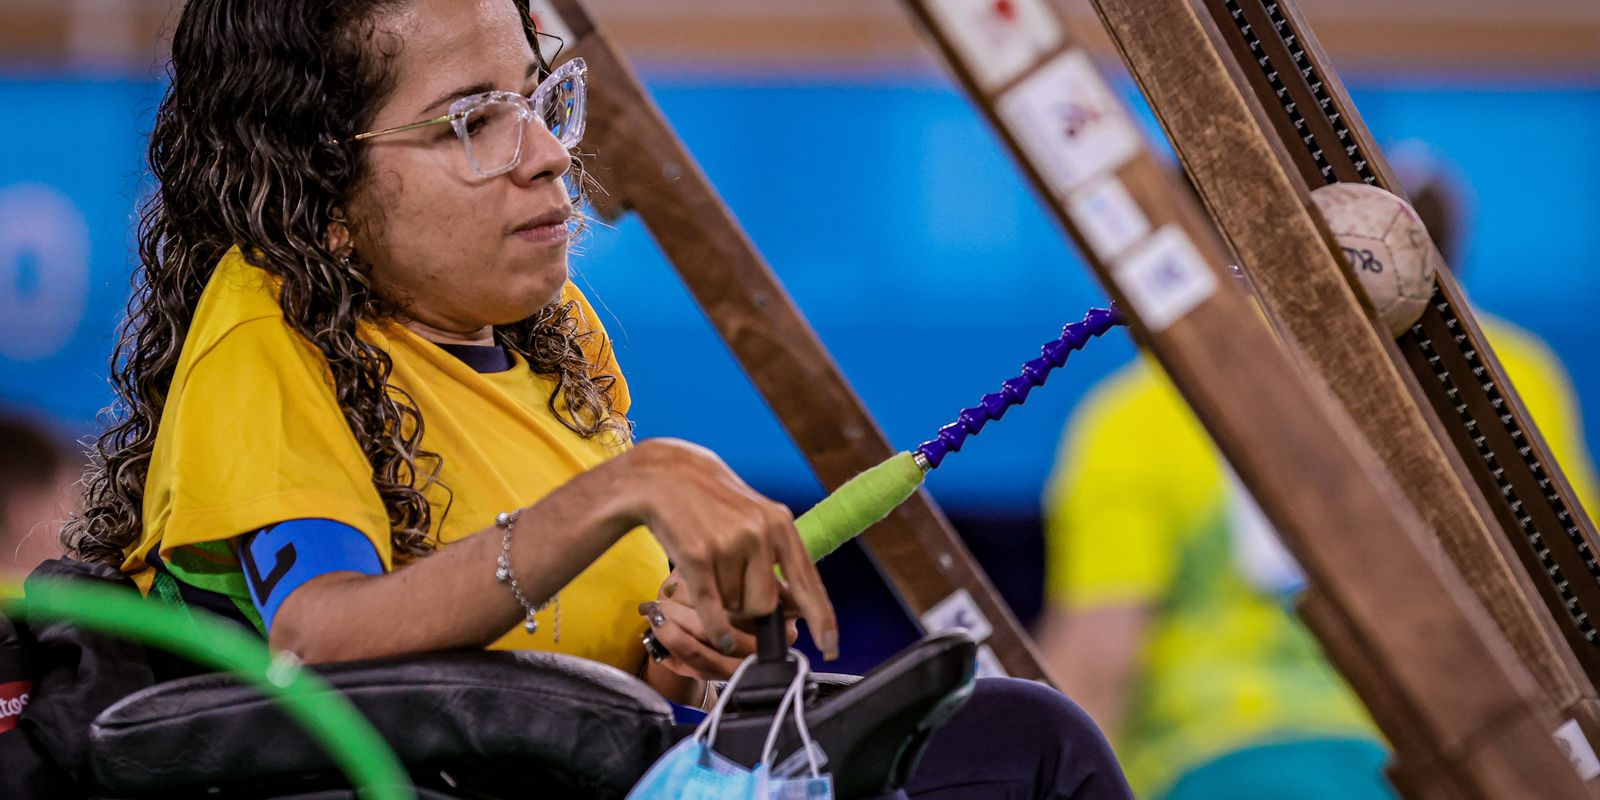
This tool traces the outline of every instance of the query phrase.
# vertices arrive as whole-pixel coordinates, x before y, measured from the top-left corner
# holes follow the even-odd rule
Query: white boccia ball
[[[1313,190],[1312,197],[1379,316],[1393,335],[1399,336],[1417,322],[1433,295],[1436,275],[1444,266],[1442,257],[1414,209],[1405,200],[1385,190],[1362,183],[1336,183]]]

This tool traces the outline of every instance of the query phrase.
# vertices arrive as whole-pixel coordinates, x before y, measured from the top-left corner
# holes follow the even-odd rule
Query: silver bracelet
[[[542,604],[535,605],[526,596],[512,570],[510,560],[510,552],[514,527],[522,512],[520,509],[510,512],[503,512],[497,515],[495,523],[503,532],[502,550],[497,560],[496,579],[500,582],[508,585],[517,601],[525,612],[524,630],[530,634],[538,632],[539,624],[536,615],[554,603],[555,610],[554,642],[559,644],[561,637],[561,616],[559,592]]]

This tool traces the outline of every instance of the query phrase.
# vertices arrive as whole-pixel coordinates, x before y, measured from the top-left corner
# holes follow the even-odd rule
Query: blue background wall
[[[1004,377],[1037,346],[1104,297],[962,97],[933,78],[878,83],[717,83],[665,74],[650,80],[657,99],[896,443],[914,444]],[[1590,262],[1600,250],[1600,199],[1588,188],[1600,169],[1600,91],[1542,86],[1493,88],[1363,86],[1356,81],[1356,102],[1380,138],[1427,140],[1460,166],[1476,188],[1477,224],[1468,246],[1466,284],[1476,302],[1542,335],[1565,358],[1586,398],[1600,398],[1586,333],[1600,279]],[[43,411],[74,431],[85,430],[107,398],[104,364],[124,299],[135,202],[141,191],[142,142],[161,88],[152,82],[42,79],[0,77],[0,102],[38,122],[0,128],[0,202],[21,196],[35,219],[54,220],[54,234],[87,229],[87,296],[80,315],[72,306],[42,316],[51,331],[70,330],[60,347],[41,352],[34,320],[1,307],[0,312],[0,403]],[[799,460],[636,220],[596,228],[574,265],[605,308],[637,398],[636,414],[642,435],[684,435],[711,445],[754,481],[782,495],[804,496],[817,491]],[[1129,356],[1131,349],[1119,340],[1094,347],[1051,388],[935,476],[933,490],[953,505],[1008,507],[1032,504],[1049,465],[1057,430],[1083,387]],[[6,244],[0,235],[0,300],[36,310],[54,284],[51,252]],[[36,201],[53,194],[70,203],[80,223]]]
[[[646,75],[664,109],[896,444],[912,446],[1005,377],[1063,325],[1105,299],[964,99],[936,77],[819,83],[717,79],[658,71]],[[154,82],[15,76],[0,76],[0,107],[27,110],[28,123],[0,128],[0,404],[44,413],[74,435],[91,431],[93,415],[108,401],[104,368],[126,293],[134,205],[142,190],[142,147],[161,88]],[[1600,294],[1600,278],[1590,264],[1600,251],[1600,199],[1590,188],[1600,171],[1600,90],[1544,85],[1461,86],[1389,84],[1351,80],[1358,106],[1380,139],[1425,139],[1460,167],[1476,188],[1476,221],[1465,262],[1467,289],[1479,304],[1545,337],[1571,369],[1590,419],[1600,416],[1600,372],[1589,349],[1591,306]],[[581,279],[601,305],[632,384],[640,435],[677,435],[708,444],[764,491],[799,504],[820,493],[799,458],[636,221],[596,229],[574,262]],[[1037,605],[1037,498],[1051,464],[1061,426],[1085,388],[1132,355],[1125,337],[1114,335],[1081,355],[1045,390],[933,476],[930,489],[973,530],[974,548],[994,566],[1022,565],[997,576],[1024,613]],[[23,231],[46,246],[16,246],[18,205],[26,211]],[[77,300],[46,302],[56,288],[71,295],[75,273],[85,281]],[[85,232],[89,247],[79,256],[71,247]],[[1600,426],[1590,426],[1590,447],[1600,446]]]

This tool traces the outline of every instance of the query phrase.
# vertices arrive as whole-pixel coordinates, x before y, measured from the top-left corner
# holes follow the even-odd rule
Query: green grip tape
[[[923,482],[925,475],[911,452],[901,452],[851,479],[797,519],[795,523],[812,561],[819,560],[885,517],[909,498]]]
[[[405,770],[393,751],[349,701],[315,674],[301,668],[295,660],[277,660],[260,640],[231,624],[212,618],[197,609],[182,610],[144,599],[125,590],[90,585],[43,581],[30,585],[25,598],[4,597],[12,592],[0,589],[0,610],[14,619],[60,619],[90,629],[166,650],[213,669],[230,672],[276,701],[326,749],[343,773],[367,800],[413,800],[415,794]]]

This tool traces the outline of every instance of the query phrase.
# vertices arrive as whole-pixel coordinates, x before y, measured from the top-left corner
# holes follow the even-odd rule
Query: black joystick
[[[729,710],[736,712],[760,711],[776,709],[793,682],[799,667],[798,661],[789,652],[786,621],[782,603],[772,613],[758,619],[756,628],[757,644],[757,661],[746,669],[728,702]],[[802,702],[809,703],[815,699],[817,689],[816,681],[808,676],[806,685],[802,691]]]

